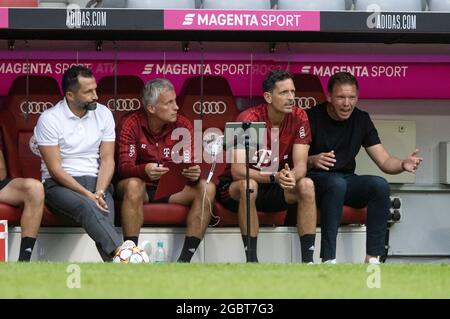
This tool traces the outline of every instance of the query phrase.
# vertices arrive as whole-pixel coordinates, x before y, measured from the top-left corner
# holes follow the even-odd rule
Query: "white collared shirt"
[[[34,134],[38,145],[47,146],[54,146],[58,145],[60,149],[61,165],[66,172],[72,176],[97,176],[99,168],[99,149],[101,141],[108,142],[115,142],[115,124],[113,116],[111,112],[106,106],[97,103],[97,108],[93,111],[89,111],[81,118],[72,113],[65,99],[63,99],[54,106],[42,113],[34,130]],[[41,161],[41,172],[43,180],[50,177],[48,170],[43,160]]]

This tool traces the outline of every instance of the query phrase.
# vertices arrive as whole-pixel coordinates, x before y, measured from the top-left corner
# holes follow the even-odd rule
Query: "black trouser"
[[[291,206],[285,201],[284,191],[279,184],[260,183],[258,186],[257,198],[255,204],[257,211],[267,212],[266,213],[283,211],[288,209]],[[233,212],[237,213],[239,209],[239,201],[232,199],[229,193],[229,189],[233,181],[231,177],[225,176],[219,176],[219,182],[216,193],[216,200],[225,208]]]
[[[12,178],[7,178],[3,180],[0,180],[0,190],[1,190],[8,185],[11,180],[12,182]]]
[[[309,176],[314,182],[317,200],[317,205],[320,211],[321,237],[321,251],[320,256],[323,260],[327,260],[336,258],[336,239],[344,205],[356,208],[362,208],[367,206],[367,221],[366,254],[373,256],[380,256],[384,254],[385,238],[390,205],[390,186],[384,178],[377,176],[348,174],[333,172],[309,172]]]

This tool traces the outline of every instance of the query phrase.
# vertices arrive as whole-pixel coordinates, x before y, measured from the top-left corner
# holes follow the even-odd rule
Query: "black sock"
[[[21,238],[20,253],[18,261],[25,262],[29,262],[31,258],[32,253],[36,240],[36,238],[26,237]]]
[[[124,236],[124,241],[130,240],[133,241],[136,246],[138,245],[138,240],[139,236]]]
[[[305,263],[313,262],[314,247],[315,241],[315,234],[306,234],[302,236],[300,236],[301,250],[302,258],[302,262]]]
[[[191,259],[199,245],[201,241],[202,240],[196,237],[190,237],[186,236],[185,239],[183,247],[180,255],[178,259],[178,262],[185,262],[187,263],[191,261]]]
[[[243,242],[246,255],[247,262],[253,262],[258,263],[257,252],[257,237],[254,237],[250,236],[250,249],[248,249],[247,244],[247,240],[248,236],[246,235],[242,235]]]

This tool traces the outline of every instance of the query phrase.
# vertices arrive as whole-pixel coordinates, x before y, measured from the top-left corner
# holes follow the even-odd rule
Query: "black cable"
[[[290,74],[291,60],[291,51],[289,43],[287,42],[286,44],[288,53],[288,57],[287,72],[289,72]]]
[[[114,114],[117,110],[117,105],[118,101],[117,90],[118,72],[118,50],[117,45],[115,41],[113,41],[114,49],[114,92]]]
[[[26,123],[27,122],[30,109],[29,92],[29,79],[30,71],[29,52],[29,48],[28,41],[26,40],[24,40],[25,44],[26,62],[27,69],[26,76],[26,99],[25,97],[26,112],[24,113],[24,117]]]
[[[249,84],[250,90],[249,94],[250,96],[250,107],[253,107],[253,95],[252,91],[253,75],[253,53],[251,53],[250,56],[250,86]]]
[[[203,113],[204,109],[203,103],[204,95],[204,51],[203,44],[201,41],[200,43],[201,57],[201,61],[200,80],[200,104],[201,108],[200,109],[200,118],[202,121],[203,117]]]

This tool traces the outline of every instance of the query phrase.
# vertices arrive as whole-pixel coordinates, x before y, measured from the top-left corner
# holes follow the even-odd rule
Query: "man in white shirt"
[[[45,189],[45,201],[55,214],[61,215],[81,225],[95,242],[104,261],[109,261],[120,248],[122,241],[114,226],[114,202],[112,196],[113,189],[110,183],[114,172],[115,123],[111,111],[103,105],[97,103],[96,82],[92,72],[83,66],[78,65],[70,68],[63,74],[62,87],[65,98],[53,107],[42,114],[35,128],[35,135],[42,159],[41,171]]]

